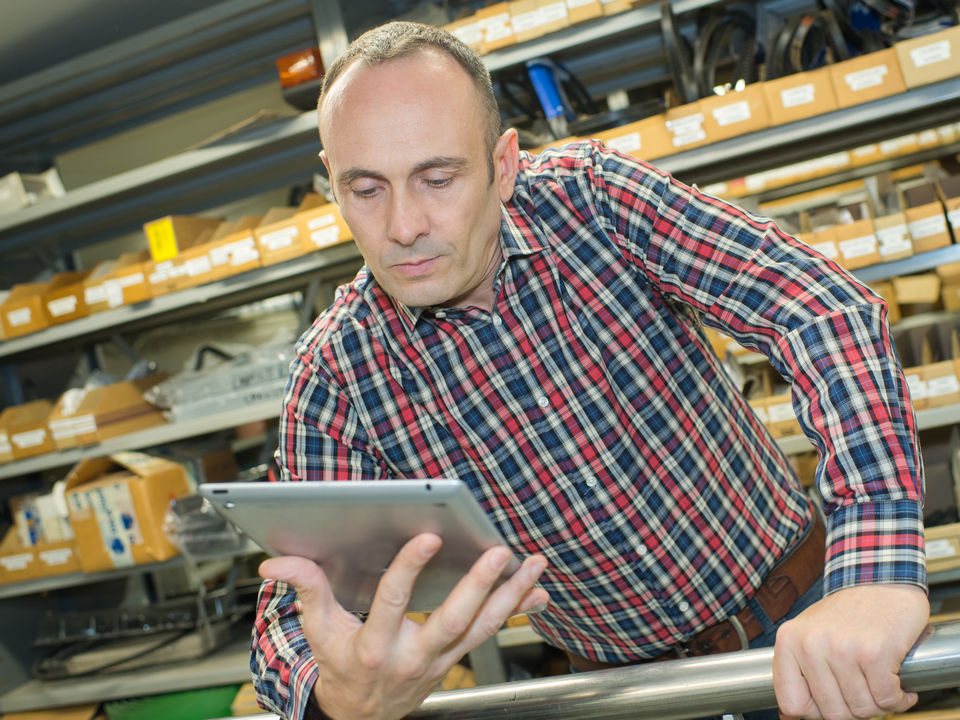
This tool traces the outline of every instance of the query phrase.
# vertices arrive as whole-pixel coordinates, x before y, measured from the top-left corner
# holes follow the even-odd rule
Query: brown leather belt
[[[814,511],[814,520],[805,537],[770,572],[753,597],[772,621],[776,622],[785,616],[802,594],[808,590],[822,575],[825,551],[825,531],[818,514]],[[736,651],[747,647],[748,643],[763,633],[763,627],[748,605],[735,615],[701,631],[682,644],[656,658],[618,663],[597,661],[567,653],[571,666],[578,671],[606,669],[645,662]]]

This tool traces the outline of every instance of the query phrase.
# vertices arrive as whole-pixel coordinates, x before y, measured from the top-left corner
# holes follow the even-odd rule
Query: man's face
[[[491,158],[484,142],[484,121],[478,92],[466,72],[451,58],[436,50],[426,50],[372,67],[353,65],[333,86],[321,109],[320,124],[324,147],[323,157],[342,213],[369,268],[384,290],[401,302],[410,306],[467,305],[490,306],[494,272],[499,263],[500,202],[512,194],[516,163],[515,133],[504,133]],[[504,152],[513,157],[512,166],[499,158]],[[494,163],[494,180],[490,180],[490,162]]]

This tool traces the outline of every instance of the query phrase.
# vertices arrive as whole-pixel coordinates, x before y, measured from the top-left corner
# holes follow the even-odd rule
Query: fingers
[[[325,575],[318,565],[312,561],[301,557],[286,556],[270,558],[260,564],[258,571],[262,577],[281,581],[294,587],[302,604],[316,611],[325,612],[335,607],[339,608]]]
[[[793,652],[786,648],[777,647],[773,660],[773,679],[775,692],[782,720],[792,720],[804,717],[811,717],[817,715],[817,709],[796,657]],[[781,636],[777,637],[779,644]]]

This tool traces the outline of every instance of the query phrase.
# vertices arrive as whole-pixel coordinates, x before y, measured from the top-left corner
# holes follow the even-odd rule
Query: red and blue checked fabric
[[[549,609],[531,618],[536,630],[550,642],[586,657],[612,662],[652,657],[741,609],[774,564],[800,537],[813,511],[783,455],[733,384],[703,337],[702,326],[713,326],[767,355],[792,388],[800,425],[823,455],[816,475],[828,520],[827,592],[859,583],[901,582],[925,585],[921,507],[922,477],[914,417],[890,338],[885,304],[835,265],[766,221],[697,191],[642,163],[589,142],[523,158],[513,198],[503,209],[500,237],[503,250],[493,311],[404,307],[389,298],[365,270],[339,291],[335,302],[300,340],[283,408],[277,457],[284,481],[454,477],[466,481],[519,557],[542,552],[550,562],[541,582],[552,598]],[[299,624],[299,607],[289,587],[267,581],[262,590],[251,661],[262,701],[276,711],[299,718],[317,674]]]

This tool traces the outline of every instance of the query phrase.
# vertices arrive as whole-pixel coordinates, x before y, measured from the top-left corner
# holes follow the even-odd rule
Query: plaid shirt
[[[886,305],[835,265],[766,221],[691,189],[653,168],[589,142],[531,157],[523,153],[513,199],[503,207],[500,237],[503,253],[493,311],[405,307],[388,297],[364,268],[300,340],[284,402],[277,456],[284,480],[456,477],[466,481],[518,556],[542,552],[550,562],[541,582],[552,604],[530,621],[549,642],[585,657],[617,662],[654,656],[741,609],[778,559],[799,540],[813,512],[785,457],[725,373],[701,331],[711,325],[765,354],[792,386],[796,416],[822,456],[816,476],[828,519],[826,592],[860,583],[901,582],[925,585],[921,507],[922,477],[914,417],[888,332]],[[293,718],[301,716],[318,673],[300,627],[296,594],[281,583],[266,582],[261,592],[252,663],[262,703]]]

